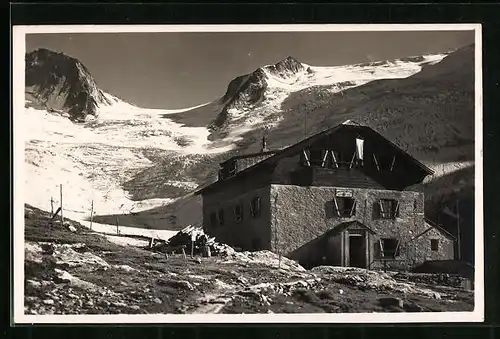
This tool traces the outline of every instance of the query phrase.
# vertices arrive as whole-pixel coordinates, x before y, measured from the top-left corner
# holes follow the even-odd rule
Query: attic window
[[[351,217],[355,215],[356,203],[355,199],[351,197],[334,197],[334,214],[338,216],[339,217],[346,218]]]
[[[392,199],[380,199],[377,204],[378,208],[378,217],[381,219],[394,219],[399,216],[399,201]]]
[[[399,256],[400,256],[400,242],[398,239],[394,238],[383,238],[379,240],[379,258],[395,258]]]
[[[437,239],[431,239],[430,242],[431,246],[431,250],[434,251],[438,251],[439,249],[439,240]]]
[[[310,157],[310,153],[308,149],[303,149],[300,155],[300,161],[303,166],[311,166]]]
[[[394,155],[382,154],[376,156],[380,170],[385,171],[393,171],[395,167],[396,161],[396,156]]]
[[[325,157],[326,151],[319,149],[311,149],[309,152],[309,154],[310,158],[309,158],[311,167],[312,166],[323,166],[324,162],[323,160]]]
[[[237,204],[234,208],[234,214],[236,223],[241,223],[243,219],[243,207],[241,203],[239,204]]]
[[[254,219],[257,219],[261,214],[261,201],[260,197],[254,197],[251,202],[250,205],[250,210],[252,215]]]

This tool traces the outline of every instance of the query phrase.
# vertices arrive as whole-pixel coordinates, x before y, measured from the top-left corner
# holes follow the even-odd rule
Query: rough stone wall
[[[420,237],[414,240],[412,248],[416,252],[415,257],[419,258],[423,258],[423,261],[440,260],[454,260],[454,240],[450,238],[445,236],[444,234],[433,228]],[[431,239],[435,239],[438,240],[438,251],[431,251]],[[430,226],[426,224],[426,227],[430,227]]]
[[[270,189],[271,199],[271,246],[274,251],[286,255],[341,223],[352,220],[358,220],[373,230],[377,234],[370,237],[369,252],[369,268],[384,268],[383,262],[375,258],[376,253],[376,247],[380,238],[398,238],[400,242],[400,256],[396,262],[387,262],[388,268],[399,268],[406,269],[410,265],[424,261],[426,257],[425,253],[430,250],[430,241],[426,241],[407,243],[426,229],[423,212],[423,194],[419,192],[363,189],[352,189],[353,195],[357,202],[355,216],[348,218],[340,218],[334,215],[333,204],[333,198],[335,194],[335,187],[305,187],[273,184]],[[399,217],[392,220],[376,219],[374,209],[380,198],[399,199]],[[416,251],[409,250],[415,246],[419,246],[420,250]]]
[[[242,193],[235,187],[230,186],[226,190],[204,197],[203,200],[203,211],[204,229],[206,233],[217,238],[220,241],[232,246],[241,248],[245,250],[252,250],[252,241],[258,238],[261,244],[261,249],[270,249],[270,213],[269,186],[261,187]],[[210,223],[210,214],[213,212],[218,213],[220,209],[224,209],[224,216],[225,222],[223,226],[212,227]],[[260,217],[254,219],[250,212],[250,203],[254,197],[261,197],[261,212]],[[242,203],[243,209],[243,220],[239,223],[235,222],[234,207],[237,203]]]

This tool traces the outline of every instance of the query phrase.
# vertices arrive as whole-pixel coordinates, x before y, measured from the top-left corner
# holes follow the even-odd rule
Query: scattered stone
[[[31,280],[27,280],[28,285],[30,285],[32,287],[37,288],[41,286],[41,283],[37,281]]]
[[[69,224],[68,229],[72,232],[77,232],[77,230],[74,226],[70,225]]]
[[[154,298],[153,301],[154,302],[157,304],[161,304],[164,302],[159,298]]]
[[[113,267],[117,269],[119,269],[123,270],[127,272],[138,272],[139,270],[132,267],[128,265],[114,265]]]
[[[54,303],[54,300],[50,299],[45,299],[47,300],[43,300],[43,303],[46,305],[54,305],[55,301]]]
[[[128,307],[130,308],[130,309],[138,311],[140,310],[140,307],[137,305],[132,305]]]

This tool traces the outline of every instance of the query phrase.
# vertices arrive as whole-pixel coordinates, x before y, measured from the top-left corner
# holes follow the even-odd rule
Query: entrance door
[[[358,232],[354,233],[349,233],[349,266],[354,267],[366,268],[366,245],[365,232]]]

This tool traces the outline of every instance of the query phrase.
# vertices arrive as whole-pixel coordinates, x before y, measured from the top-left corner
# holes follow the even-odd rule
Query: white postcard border
[[[431,323],[484,322],[484,260],[483,237],[483,188],[482,99],[482,43],[481,24],[472,23],[462,24],[300,24],[246,25],[48,25],[14,26],[13,31],[12,65],[13,69],[13,103],[12,108],[14,201],[13,212],[13,250],[14,260],[13,299],[13,324],[62,324],[147,323],[155,324],[174,323]],[[474,311],[470,312],[376,313],[280,314],[199,314],[188,315],[166,314],[122,315],[24,315],[24,189],[24,143],[22,114],[15,114],[24,108],[24,75],[25,35],[45,33],[93,33],[202,32],[311,32],[336,31],[340,32],[359,31],[463,31],[475,30],[475,261],[475,270]]]

